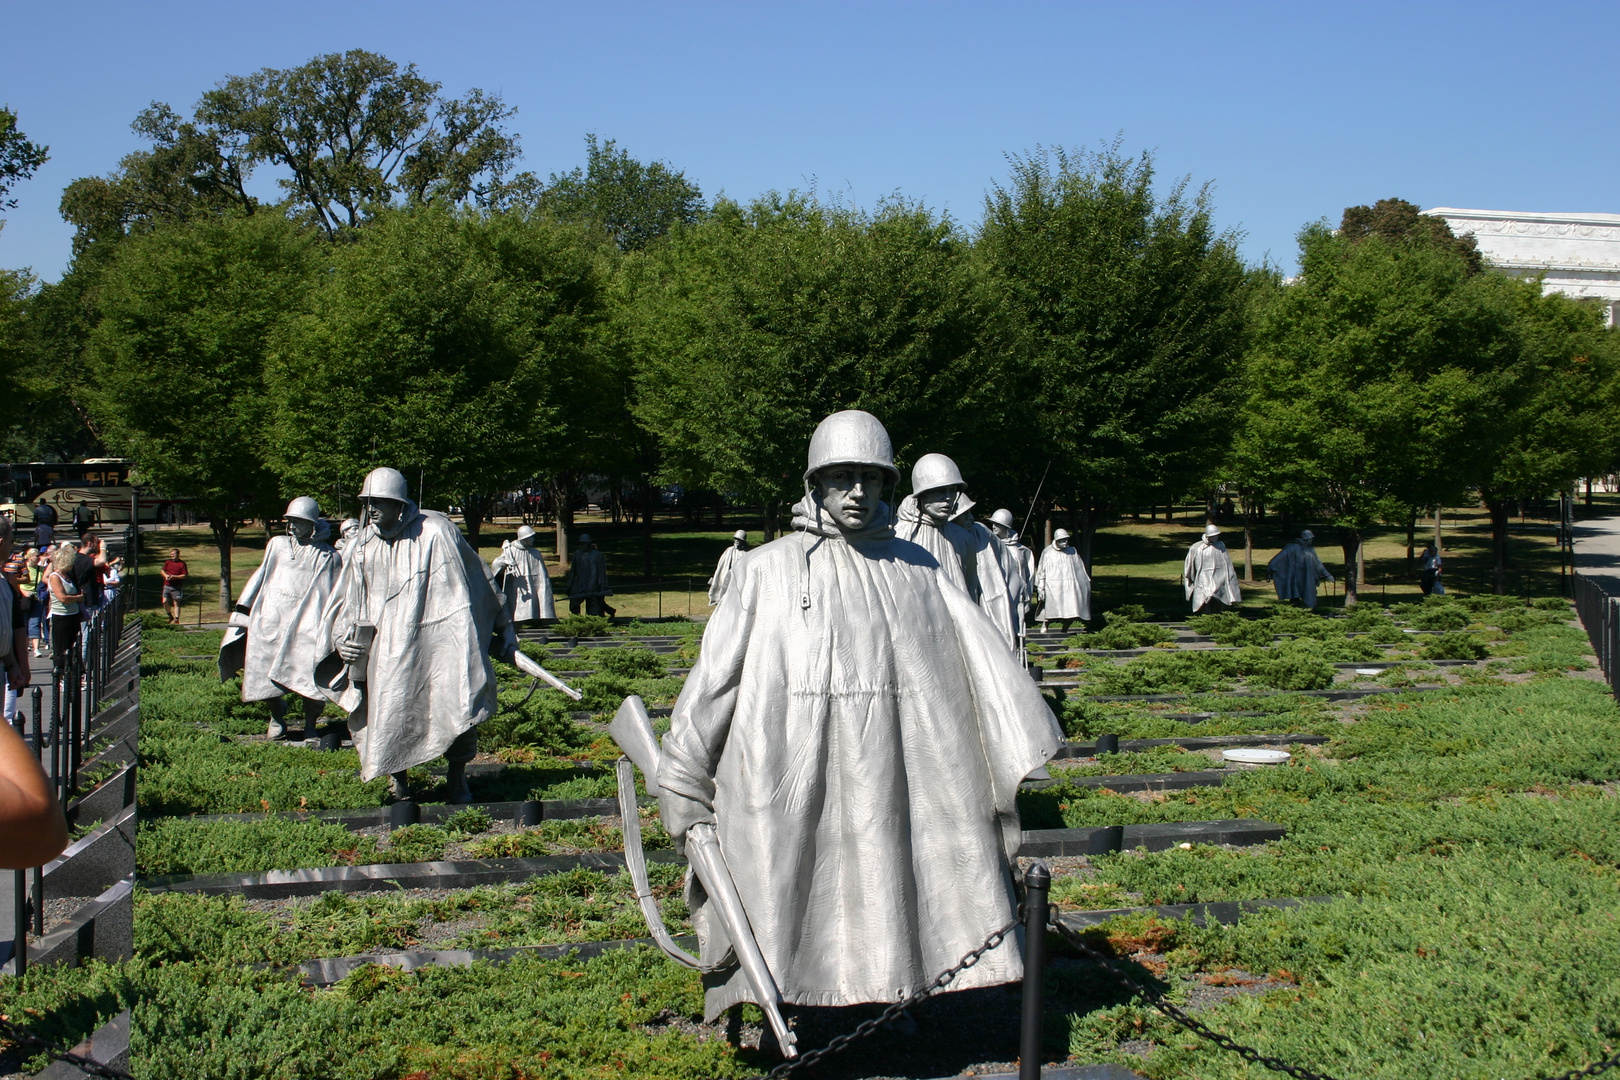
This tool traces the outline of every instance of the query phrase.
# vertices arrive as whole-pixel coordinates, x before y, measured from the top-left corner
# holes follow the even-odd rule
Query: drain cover
[[[1291,754],[1285,751],[1261,748],[1235,748],[1222,751],[1223,758],[1230,761],[1252,764],[1278,764],[1290,760]]]

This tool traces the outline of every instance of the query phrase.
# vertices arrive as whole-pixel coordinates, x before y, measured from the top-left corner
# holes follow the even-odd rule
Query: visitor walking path
[[[1620,595],[1620,516],[1589,520],[1575,525],[1574,564],[1577,571],[1591,577],[1600,579],[1604,589],[1612,594]]]

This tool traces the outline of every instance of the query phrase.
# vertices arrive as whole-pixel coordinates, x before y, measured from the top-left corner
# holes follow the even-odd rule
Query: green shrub
[[[1219,644],[1231,646],[1238,645],[1266,646],[1273,642],[1274,630],[1269,620],[1252,620],[1244,618],[1236,612],[1223,612],[1211,614],[1190,616],[1187,623],[1197,633],[1211,637]]]
[[[1567,618],[1572,615],[1572,602],[1562,597],[1539,597],[1530,602],[1530,607],[1542,611],[1554,612]]]
[[[238,822],[194,822],[176,818],[142,821],[137,833],[136,862],[138,872],[145,875],[224,873],[259,873],[264,871],[381,862],[375,839],[358,836],[341,825],[268,817]]]
[[[1437,631],[1451,631],[1464,629],[1470,621],[1468,611],[1460,604],[1431,597],[1429,601],[1396,605],[1390,610],[1396,617],[1403,619],[1415,629]]]
[[[502,688],[498,693],[499,710],[479,728],[479,742],[482,749],[492,751],[505,747],[520,747],[538,750],[550,754],[565,754],[578,749],[589,741],[589,734],[572,719],[574,704],[559,691],[543,686],[530,698],[527,685],[522,687]]]
[[[1122,604],[1112,609],[1105,614],[1105,619],[1110,623],[1120,622],[1141,623],[1150,621],[1154,616],[1143,606],[1138,604]]]
[[[607,617],[584,614],[570,614],[560,618],[548,632],[552,637],[576,638],[596,637],[606,635],[611,624]]]
[[[606,674],[628,678],[659,678],[668,674],[661,656],[644,647],[638,646],[628,646],[599,649],[594,651],[593,656],[600,671]]]
[[[445,829],[429,824],[417,824],[394,829],[388,834],[387,846],[382,853],[386,861],[401,862],[431,861],[442,858],[451,836]]]
[[[450,815],[443,821],[443,828],[450,834],[466,837],[487,831],[494,823],[487,811],[480,807],[469,806]]]
[[[1431,660],[1483,660],[1490,654],[1488,648],[1473,635],[1465,632],[1449,631],[1432,638],[1422,646],[1421,653],[1424,658]]]

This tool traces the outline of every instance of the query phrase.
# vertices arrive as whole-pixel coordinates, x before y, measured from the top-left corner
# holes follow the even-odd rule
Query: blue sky
[[[70,231],[55,211],[62,187],[76,177],[110,172],[121,155],[142,145],[127,125],[153,99],[189,112],[201,92],[226,75],[295,65],[319,53],[362,47],[416,65],[453,95],[477,85],[516,105],[527,167],[543,175],[579,164],[587,131],[614,138],[635,156],[672,162],[711,194],[747,198],[769,189],[810,188],[865,206],[898,191],[975,226],[987,186],[1006,175],[1004,155],[1041,144],[1088,148],[1123,137],[1123,150],[1155,152],[1161,180],[1212,181],[1218,222],[1242,232],[1245,256],[1293,267],[1295,234],[1304,223],[1393,194],[1421,204],[1545,211],[1620,211],[1620,142],[1613,133],[1619,4],[1438,3],[583,3],[141,2],[3,1],[0,99],[18,112],[23,131],[51,147],[52,161],[12,194],[21,201],[0,233],[0,263],[54,279],[68,263]]]

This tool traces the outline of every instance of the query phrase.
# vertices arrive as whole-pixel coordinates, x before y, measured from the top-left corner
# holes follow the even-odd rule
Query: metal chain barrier
[[[12,1023],[9,1017],[0,1014],[0,1033],[20,1046],[26,1046],[45,1051],[54,1060],[66,1063],[89,1075],[115,1080],[136,1080],[131,1074],[81,1055],[59,1048],[54,1044],[39,1038]]]
[[[1166,999],[1162,993],[1137,981],[1119,967],[1115,959],[1086,941],[1083,936],[1054,918],[1048,925],[1085,956],[1092,960],[1129,991],[1144,998],[1156,1009],[1191,1032],[1251,1062],[1302,1080],[1336,1080],[1332,1076],[1293,1065],[1237,1042],[1230,1037],[1214,1030]],[[1608,1058],[1594,1062],[1582,1068],[1569,1070],[1543,1080],[1574,1080],[1598,1075],[1620,1065],[1620,1052]]]
[[[777,1080],[811,1067],[824,1058],[837,1053],[852,1043],[868,1036],[899,1018],[905,1011],[947,986],[961,973],[976,964],[984,954],[999,946],[1022,921],[1021,915],[989,935],[981,945],[967,953],[956,964],[942,972],[926,987],[891,1005],[876,1017],[866,1020],[848,1033],[836,1037],[820,1048],[785,1062],[768,1073],[766,1080]]]

